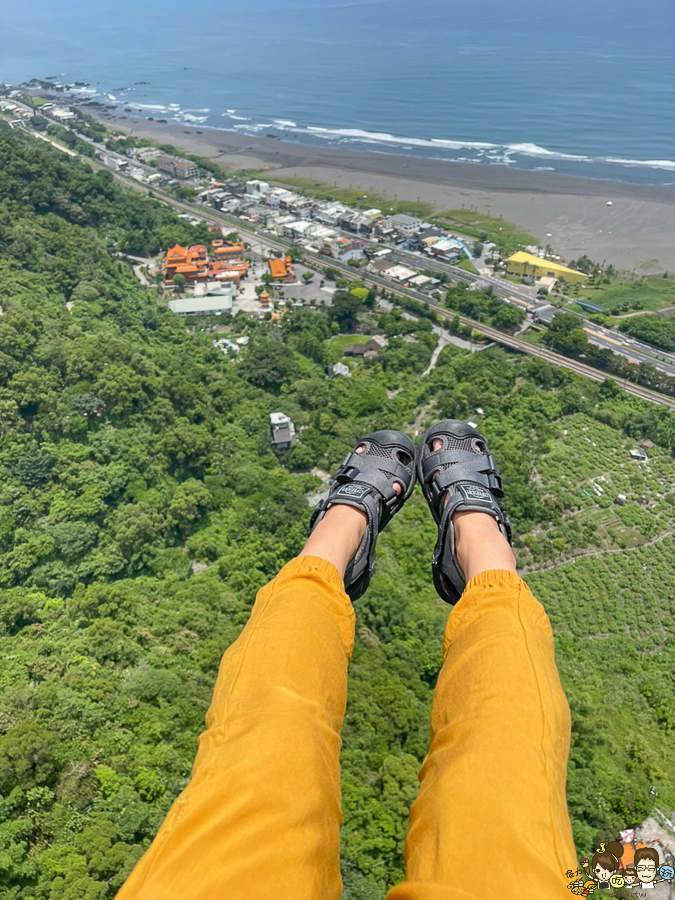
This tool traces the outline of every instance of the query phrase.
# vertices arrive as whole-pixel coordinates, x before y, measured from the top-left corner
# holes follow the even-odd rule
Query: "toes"
[[[433,440],[432,446],[432,450],[435,451],[442,449],[443,443],[441,439],[437,438]],[[431,473],[431,480],[435,480],[440,473],[438,469]]]

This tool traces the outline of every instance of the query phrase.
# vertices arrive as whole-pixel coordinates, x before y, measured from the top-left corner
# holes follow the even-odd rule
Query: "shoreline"
[[[344,188],[352,187],[393,199],[431,203],[438,210],[468,208],[513,222],[537,237],[543,246],[549,244],[568,261],[584,254],[595,260],[644,274],[675,270],[675,187],[647,186],[582,178],[554,173],[436,160],[385,153],[307,146],[295,141],[250,136],[206,126],[160,124],[151,120],[86,109],[99,120],[124,133],[163,143],[170,143],[185,152],[219,163],[232,170],[250,170],[266,173],[269,180],[303,179]]]

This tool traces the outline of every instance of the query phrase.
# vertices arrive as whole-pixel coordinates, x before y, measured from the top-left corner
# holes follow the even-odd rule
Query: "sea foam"
[[[372,142],[390,144],[401,146],[453,149],[498,149],[499,145],[494,143],[471,141],[465,141],[442,139],[431,139],[400,137],[388,133],[374,132],[357,129],[332,129],[314,126],[302,130],[320,137],[349,139],[355,141]]]
[[[636,166],[670,170],[675,170],[675,160],[639,160],[616,158],[607,158],[606,162],[631,167]]]
[[[592,157],[549,150],[548,149],[532,143],[518,143],[506,145],[506,151],[510,153],[515,153],[528,156],[550,158],[588,162],[592,162]]]

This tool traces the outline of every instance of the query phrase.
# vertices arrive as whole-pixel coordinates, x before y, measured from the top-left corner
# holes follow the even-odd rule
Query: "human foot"
[[[310,523],[310,537],[300,555],[319,556],[334,564],[344,579],[347,592],[353,601],[363,594],[371,578],[375,561],[375,546],[378,535],[399,510],[414,488],[415,476],[414,462],[415,452],[413,443],[407,436],[395,431],[379,431],[365,437],[354,450],[346,455],[336,475],[328,497],[317,505]]]
[[[446,420],[435,425],[426,433],[418,450],[417,460],[418,474],[423,491],[439,529],[438,538],[432,561],[432,569],[436,590],[445,601],[453,603],[459,599],[467,581],[484,571],[495,569],[515,571],[515,562],[510,546],[510,525],[498,502],[503,493],[497,466],[482,436],[466,423],[455,420]]]

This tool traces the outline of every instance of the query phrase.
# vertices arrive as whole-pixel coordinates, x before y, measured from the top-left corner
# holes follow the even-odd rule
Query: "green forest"
[[[621,331],[641,340],[654,345],[670,352],[675,352],[675,318],[664,318],[654,315],[640,315],[627,318],[619,325]]]
[[[288,308],[280,318],[247,319],[241,312],[227,322],[226,333],[251,339],[234,358],[213,347],[213,320],[187,324],[157,302],[157,288],[140,286],[124,254],[151,255],[175,243],[208,242],[214,235],[175,216],[164,204],[117,186],[112,177],[26,138],[0,132],[0,834],[0,896],[9,900],[109,900],[151,841],[174,799],[187,784],[221,656],[242,630],[258,591],[303,545],[311,510],[307,496],[320,491],[348,448],[368,431],[386,426],[417,434],[439,417],[476,418],[503,470],[519,565],[551,616],[561,674],[574,719],[568,790],[575,837],[580,854],[649,814],[651,784],[675,784],[674,476],[675,416],[623,393],[612,380],[594,384],[539,360],[489,348],[473,354],[448,346],[425,376],[437,338],[428,319],[406,320],[399,309],[383,312],[374,292],[354,284],[326,308]],[[342,866],[345,900],[378,900],[402,877],[407,815],[428,741],[430,701],[441,663],[442,636],[449,609],[433,593],[429,555],[436,529],[418,491],[379,541],[377,570],[369,591],[357,605],[357,629],[341,755],[343,799]],[[376,359],[351,363],[352,378],[327,378],[326,365],[341,358],[341,335],[359,327],[387,335],[389,343]],[[301,438],[281,462],[270,449],[269,412],[290,414]],[[644,438],[652,442],[648,462],[635,462],[628,453]],[[469,299],[454,293],[447,305],[463,311]],[[493,319],[501,310],[487,298],[484,315]]]

